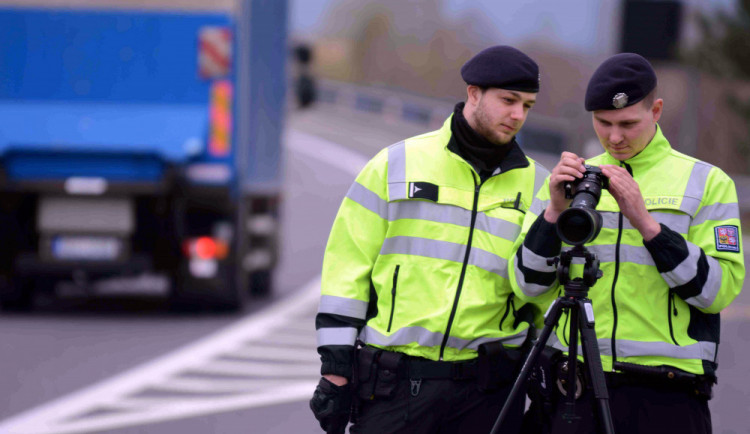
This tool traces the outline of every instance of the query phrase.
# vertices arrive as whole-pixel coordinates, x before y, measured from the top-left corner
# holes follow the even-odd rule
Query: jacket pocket
[[[512,310],[514,315],[514,319],[515,319],[516,309],[515,310],[514,298],[514,294],[512,293],[511,292],[506,300],[506,308],[504,313],[500,321],[499,325],[499,329],[502,330],[503,328],[503,322],[505,321],[509,314],[512,308]]]
[[[390,332],[391,330],[394,314],[397,289],[398,276],[400,265],[396,265],[393,276],[393,283],[391,293],[392,297],[391,302],[391,307],[389,321],[387,329],[387,332]]]
[[[668,300],[668,316],[669,330],[670,336],[672,340],[675,345],[679,345],[676,340],[674,335],[674,331],[672,317],[677,317],[678,313],[675,300],[674,301],[675,294],[673,291],[669,291]]]

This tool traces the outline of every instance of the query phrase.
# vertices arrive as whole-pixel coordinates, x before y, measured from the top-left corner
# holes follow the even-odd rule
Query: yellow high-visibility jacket
[[[741,242],[740,215],[734,183],[721,169],[673,150],[658,126],[655,136],[642,152],[622,163],[606,153],[586,161],[590,165],[612,164],[626,167],[638,184],[648,211],[661,226],[661,233],[648,243],[621,213],[615,200],[605,189],[597,207],[603,218],[601,233],[585,248],[597,254],[603,275],[590,290],[595,320],[595,331],[604,369],[611,372],[616,361],[652,366],[668,365],[696,374],[715,375],[719,336],[719,313],[740,293],[745,273]],[[526,300],[556,296],[561,291],[553,268],[545,260],[559,254],[561,245],[554,226],[527,212],[522,238],[512,261],[511,274],[515,293]],[[567,351],[569,321],[563,315],[549,343]]]
[[[374,157],[359,174],[342,203],[332,228],[325,253],[322,274],[322,294],[316,324],[323,374],[351,375],[351,355],[357,338],[369,345],[433,360],[457,361],[475,358],[479,344],[501,340],[505,346],[517,347],[525,340],[529,324],[517,320],[516,313],[525,304],[514,300],[508,276],[508,260],[520,231],[523,218],[549,172],[525,155],[514,141],[507,156],[492,175],[483,180],[469,163],[448,148],[451,140],[451,116],[439,130],[411,138],[386,148]]]

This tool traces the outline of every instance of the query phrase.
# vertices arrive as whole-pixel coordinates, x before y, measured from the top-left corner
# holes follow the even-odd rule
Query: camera
[[[585,165],[585,171],[582,178],[569,182],[564,182],[565,197],[572,200],[569,208],[562,212],[557,221],[557,233],[562,241],[571,245],[582,245],[594,239],[599,234],[602,224],[602,217],[595,209],[601,196],[602,189],[608,189],[608,179],[602,173],[600,167]]]

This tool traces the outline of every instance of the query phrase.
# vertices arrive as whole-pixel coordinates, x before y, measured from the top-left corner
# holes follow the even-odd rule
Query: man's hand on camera
[[[641,234],[645,241],[649,241],[661,232],[661,226],[648,212],[638,185],[625,168],[613,165],[601,165],[602,172],[609,180],[609,192],[615,198],[622,213]]]
[[[310,407],[323,430],[327,433],[332,434],[343,434],[348,423],[352,404],[352,389],[346,378],[337,376],[326,376],[321,378],[310,402]],[[343,383],[340,385],[334,384],[334,380],[337,383]]]
[[[544,215],[545,220],[551,223],[556,223],[558,216],[570,205],[570,199],[565,198],[564,183],[573,181],[582,177],[585,171],[584,163],[584,159],[571,152],[563,152],[560,160],[551,172],[549,184],[550,192],[550,204],[546,209]]]

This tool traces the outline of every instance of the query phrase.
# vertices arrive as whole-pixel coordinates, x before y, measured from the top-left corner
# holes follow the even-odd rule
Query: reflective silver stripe
[[[317,336],[318,346],[337,345],[354,345],[357,335],[357,329],[353,327],[344,327],[340,328],[321,328],[317,330]]]
[[[691,216],[684,214],[675,214],[654,210],[648,212],[658,223],[662,223],[678,233],[687,233],[691,220]],[[619,229],[619,212],[600,211],[603,220],[602,227],[606,229]],[[623,217],[623,229],[635,229],[627,218]]]
[[[529,208],[528,212],[529,212],[537,216],[538,216],[545,210],[549,203],[549,200],[540,200],[536,198],[534,198],[530,207]]]
[[[707,178],[713,166],[703,162],[696,162],[694,165],[687,183],[680,209],[690,215],[695,216],[704,193]]]
[[[533,197],[537,197],[536,196],[543,185],[545,180],[550,173],[546,168],[537,162],[535,162],[535,179],[534,184]]]
[[[607,229],[619,229],[619,217],[620,213],[618,212],[598,211],[602,217],[602,228]],[[623,226],[630,224],[627,218],[623,218]],[[629,227],[632,228],[632,226]]]
[[[472,265],[494,274],[498,275],[506,279],[509,279],[508,268],[508,263],[507,259],[501,257],[473,246],[469,255],[468,265]]]
[[[417,219],[469,227],[471,222],[471,211],[455,206],[422,201],[402,201],[390,203],[380,198],[376,194],[360,184],[355,182],[350,188],[347,197],[383,218],[392,221],[403,219]],[[491,217],[483,213],[478,213],[475,228],[507,240],[515,241],[521,229],[520,225],[498,218]]]
[[[460,207],[424,201],[401,201],[389,204],[388,220],[393,221],[400,219],[415,219],[431,221],[441,223],[447,223],[470,228],[471,220],[471,211]],[[521,229],[520,225],[498,218],[491,217],[481,212],[477,214],[475,228],[510,241],[515,241]]]
[[[721,287],[722,276],[723,272],[718,261],[714,257],[706,256],[709,268],[707,279],[700,294],[685,300],[688,303],[694,306],[702,308],[709,308],[714,301]]]
[[[654,266],[655,264],[648,250],[643,246],[636,246],[621,244],[620,247],[620,263],[627,262],[641,265]],[[597,255],[597,257],[602,263],[615,261],[615,253],[616,245],[612,244],[606,245],[587,245],[587,249]],[[568,250],[571,248],[564,248],[564,250]]]
[[[696,215],[692,222],[693,226],[699,225],[709,220],[716,221],[723,221],[733,219],[740,219],[740,213],[738,203],[716,203],[710,205],[704,206]]]
[[[423,347],[436,347],[442,345],[444,334],[430,331],[422,327],[417,326],[402,328],[387,336],[367,325],[362,331],[359,337],[362,341],[368,344],[384,346],[401,346],[416,343]],[[480,345],[487,342],[499,341],[511,345],[521,345],[524,341],[528,331],[524,330],[517,334],[501,338],[496,338],[484,337],[471,340],[457,338],[452,336],[448,338],[446,346],[457,350],[470,349],[477,350]]]
[[[462,263],[464,259],[466,249],[465,245],[443,241],[416,237],[398,236],[385,239],[380,252],[381,255],[392,254],[403,254],[427,257]],[[507,260],[501,257],[480,249],[472,247],[468,264],[478,267],[507,279]]]
[[[559,350],[566,351],[568,350],[568,347],[561,342],[558,337],[556,333],[552,332],[554,333],[551,333],[547,341],[547,346],[550,346]],[[579,351],[581,349],[580,345],[579,347]]]
[[[679,346],[664,342],[647,342],[624,340],[616,340],[617,357],[654,356],[662,356],[680,359],[700,359],[713,361],[715,359],[717,347],[716,343],[702,341],[694,344],[683,346]],[[599,339],[600,350],[602,354],[611,355],[611,349],[609,346],[610,339]],[[605,353],[604,345],[606,341],[607,348]]]
[[[415,219],[431,221],[441,223],[448,223],[466,227],[470,226],[471,220],[471,211],[456,206],[440,204],[419,200],[409,200],[407,201],[394,202],[389,204],[388,220],[393,221],[401,219]]]
[[[551,272],[556,271],[556,267],[554,264],[550,266],[547,262],[547,258],[537,254],[532,251],[523,245],[521,249],[522,261],[524,266],[529,269],[541,272]]]
[[[508,336],[501,338],[496,338],[484,337],[471,340],[466,340],[450,336],[445,346],[459,350],[466,349],[478,350],[479,346],[485,343],[498,341],[508,345],[522,345],[526,338],[529,329],[525,329],[514,335]]]
[[[677,359],[698,359],[714,361],[717,349],[717,344],[712,342],[704,341],[700,341],[694,344],[683,346],[679,346],[660,341],[648,342],[626,340],[616,339],[617,357],[656,356],[670,357]],[[600,354],[612,357],[611,339],[605,338],[597,339],[597,344],[599,348]],[[547,344],[561,350],[567,351],[568,347],[560,342],[556,336],[551,335]],[[580,344],[578,347],[578,354],[582,354],[582,348]]]
[[[679,264],[672,270],[668,272],[661,273],[661,275],[670,288],[674,288],[687,283],[695,277],[697,273],[697,267],[698,261],[701,255],[701,249],[693,243],[687,243],[688,251],[689,252],[688,257]]]
[[[677,214],[655,211],[650,211],[649,213],[657,222],[662,224],[679,233],[687,234],[691,221],[690,215],[684,214]],[[628,225],[632,226],[628,221]]]
[[[488,216],[484,213],[478,213],[476,218],[475,229],[480,230],[501,238],[511,241],[515,241],[521,230],[521,226],[517,224],[501,219]],[[469,220],[470,218],[470,211],[469,213]]]
[[[362,330],[359,337],[362,341],[368,344],[387,346],[394,345],[406,345],[415,342],[424,347],[441,346],[444,334],[431,332],[425,328],[416,326],[412,327],[405,327],[398,330],[389,336],[385,336],[369,326],[365,326]]]
[[[407,198],[406,171],[405,165],[406,163],[405,142],[403,141],[392,145],[388,149],[388,178],[389,200],[392,201]]]
[[[329,295],[322,295],[320,301],[318,313],[326,313],[346,316],[359,319],[365,319],[368,305],[368,303],[364,301],[355,299]]]
[[[347,193],[346,197],[378,215],[384,219],[388,219],[388,202],[382,199],[376,194],[357,182],[354,182]]]
[[[529,283],[525,282],[524,274],[520,270],[518,266],[518,262],[515,260],[514,265],[517,283],[524,295],[531,297],[536,297],[550,290],[550,288],[556,284],[557,280],[550,286],[545,286],[537,284]]]

